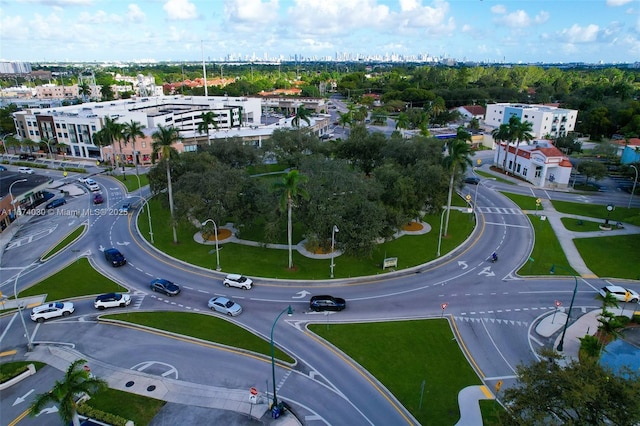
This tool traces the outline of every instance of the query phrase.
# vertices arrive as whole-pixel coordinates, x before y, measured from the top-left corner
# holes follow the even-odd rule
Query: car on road
[[[601,288],[599,292],[602,297],[606,297],[607,293],[613,295],[617,301],[621,302],[638,303],[640,300],[640,295],[633,290],[625,288],[620,286],[613,285],[609,285]]]
[[[212,310],[231,316],[235,316],[239,315],[242,311],[242,307],[238,304],[229,299],[219,296],[221,297],[214,297],[208,301],[208,307]]]
[[[33,308],[30,316],[31,320],[36,322],[41,323],[49,319],[59,317],[64,317],[68,316],[74,312],[75,308],[73,302],[55,302],[51,303],[40,305]]]
[[[465,177],[464,182],[464,183],[469,184],[478,185],[480,181],[481,180],[477,177],[473,176],[469,177]]]
[[[227,287],[236,287],[245,290],[252,289],[253,281],[249,278],[245,276],[238,274],[229,274],[224,278],[223,284]]]
[[[96,194],[93,199],[93,204],[102,204],[104,201],[104,199],[102,195],[100,194]]]
[[[18,170],[19,173],[28,174],[34,174],[34,170],[29,167],[20,167]]]
[[[173,296],[178,295],[181,291],[180,287],[176,284],[168,280],[159,278],[151,281],[150,286],[151,290],[155,292],[159,292],[164,294],[168,296]]]
[[[108,308],[115,307],[124,307],[128,306],[131,302],[131,298],[129,294],[115,293],[108,293],[97,296],[94,302],[94,308],[101,310]]]
[[[104,250],[104,254],[105,258],[113,267],[117,267],[125,265],[127,262],[125,258],[122,253],[118,250],[114,248],[109,248]]]
[[[7,168],[5,166],[1,166],[0,164],[0,171],[7,171]]]
[[[63,198],[56,198],[48,203],[45,207],[47,210],[56,208],[66,204],[66,200]]]
[[[92,179],[89,178],[85,180],[85,183],[90,190],[90,191],[95,192],[100,190],[100,187],[97,182]]]
[[[87,179],[88,179],[90,178],[86,177],[81,176],[76,179],[81,183],[86,184]]]
[[[346,308],[346,303],[345,299],[328,295],[318,295],[316,296],[312,296],[310,300],[310,309],[317,312],[322,311],[341,311]]]
[[[124,215],[128,214],[131,207],[131,204],[129,203],[124,203],[119,209],[119,213]]]

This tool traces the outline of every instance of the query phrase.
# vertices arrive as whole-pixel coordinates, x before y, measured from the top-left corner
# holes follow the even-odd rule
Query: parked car
[[[100,194],[96,194],[93,199],[93,204],[102,204],[104,201],[104,199],[102,195]]]
[[[227,287],[235,287],[240,288],[244,290],[252,289],[252,283],[253,283],[251,279],[239,274],[228,274],[222,283]]]
[[[346,301],[342,298],[335,297],[328,295],[319,295],[311,297],[310,302],[310,309],[317,312],[322,311],[340,311],[346,308]]]
[[[129,294],[115,293],[108,293],[97,296],[94,302],[94,308],[102,310],[113,307],[124,307],[128,306],[131,302],[131,298]]]
[[[471,177],[465,177],[464,182],[464,183],[469,184],[478,185],[480,181],[481,180],[477,177],[473,176]]]
[[[48,203],[45,207],[48,211],[48,209],[53,209],[61,206],[65,204],[66,204],[66,200],[63,198],[56,198]]]
[[[242,307],[238,304],[224,297],[214,297],[208,301],[208,307],[213,310],[230,316],[235,316],[239,315],[242,311]]]
[[[117,267],[125,265],[127,262],[125,258],[122,253],[118,250],[114,248],[109,248],[104,250],[104,254],[105,258],[113,267]]]
[[[607,294],[612,294],[617,301],[621,302],[638,303],[640,300],[640,295],[633,290],[625,288],[620,286],[613,285],[609,285],[601,288],[599,292],[602,297],[606,297]]]
[[[34,174],[34,170],[29,167],[20,167],[18,170],[19,173],[30,174]]]
[[[64,317],[68,316],[74,312],[75,308],[73,302],[55,302],[51,303],[40,305],[33,308],[30,316],[31,320],[36,322],[41,323],[49,319],[59,317]]]
[[[155,279],[151,281],[150,286],[151,290],[155,292],[159,292],[164,294],[168,296],[173,296],[178,295],[181,291],[180,287],[172,282],[168,280],[164,279]]]

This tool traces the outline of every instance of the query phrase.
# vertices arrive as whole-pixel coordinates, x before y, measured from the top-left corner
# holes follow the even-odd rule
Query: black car
[[[346,302],[344,299],[327,295],[320,295],[311,297],[310,302],[310,309],[317,312],[322,311],[340,311],[346,308]]]
[[[160,292],[168,296],[174,296],[180,294],[180,287],[172,282],[165,279],[153,279],[150,284],[150,288],[155,292]]]
[[[479,184],[480,180],[478,177],[467,177],[464,179],[464,183],[468,184],[472,184],[476,185]]]
[[[104,250],[105,259],[114,267],[122,266],[126,264],[126,260],[124,256],[117,249],[113,248],[109,248]]]
[[[66,202],[64,198],[58,198],[49,202],[45,207],[47,210],[56,208],[66,204]]]

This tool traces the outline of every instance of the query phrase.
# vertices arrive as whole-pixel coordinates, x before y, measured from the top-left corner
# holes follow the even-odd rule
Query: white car
[[[124,307],[128,306],[131,302],[131,298],[129,294],[113,293],[108,293],[97,296],[94,302],[94,308],[101,310],[108,308],[115,307]]]
[[[222,283],[227,287],[236,287],[245,290],[251,289],[253,283],[251,279],[239,274],[228,274]]]
[[[100,189],[100,187],[96,181],[90,178],[86,178],[88,179],[85,179],[85,183],[89,189],[93,192],[101,190]]]
[[[45,320],[57,317],[64,317],[68,316],[74,312],[75,308],[73,302],[52,302],[54,303],[45,304],[34,307],[32,310],[30,317],[33,321],[40,323],[44,322]]]
[[[34,170],[29,167],[21,167],[18,169],[19,173],[30,174],[34,174]]]
[[[640,301],[640,295],[633,290],[624,288],[624,287],[614,285],[610,285],[602,288],[599,292],[602,297],[604,297],[608,294],[612,294],[618,302],[622,302],[637,303]]]
[[[208,303],[208,307],[213,310],[230,316],[235,316],[239,315],[242,311],[242,307],[238,304],[224,297],[215,297],[210,299]]]

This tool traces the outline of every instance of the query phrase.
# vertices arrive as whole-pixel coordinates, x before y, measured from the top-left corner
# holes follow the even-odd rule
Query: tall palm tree
[[[347,125],[351,125],[353,121],[351,113],[349,112],[344,113],[338,112],[338,123],[342,126],[343,130],[344,130]]]
[[[30,407],[30,416],[37,416],[45,406],[51,403],[58,404],[58,412],[65,425],[72,421],[74,426],[79,426],[80,422],[78,416],[76,398],[84,393],[91,396],[109,387],[106,381],[93,377],[88,371],[83,368],[87,361],[83,359],[78,359],[69,366],[62,381],[56,381],[54,387],[48,392],[36,396]]]
[[[514,154],[514,159],[512,167],[512,174],[515,175],[518,152],[520,143],[523,141],[528,142],[534,139],[534,136],[532,132],[533,127],[533,123],[528,121],[522,122],[518,117],[512,116],[509,121],[509,126],[511,139],[516,141],[516,148]]]
[[[138,177],[138,156],[137,156],[135,143],[136,139],[144,137],[144,133],[141,131],[146,127],[139,122],[131,120],[129,121],[131,122],[123,124],[123,135],[125,142],[125,147],[128,142],[132,143],[133,156],[136,174]]]
[[[198,124],[197,128],[197,132],[201,134],[206,133],[207,137],[207,144],[210,145],[211,143],[209,136],[210,126],[213,126],[215,130],[218,130],[218,124],[216,119],[216,115],[213,112],[209,111],[201,114],[201,119],[202,121]]]
[[[105,115],[102,128],[100,131],[102,131],[102,139],[99,141],[104,144],[103,146],[111,145],[112,149],[114,162],[114,167],[117,167],[117,163],[116,160],[117,156],[115,153],[115,141],[119,142],[120,148],[120,159],[121,161],[122,149],[121,143],[122,137],[122,123],[117,123],[117,117],[113,119]],[[123,165],[123,173],[124,171],[124,163]]]
[[[178,128],[170,126],[166,127],[159,125],[157,131],[152,134],[153,141],[152,146],[153,160],[159,156],[160,156],[164,159],[166,166],[167,184],[170,212],[170,219],[173,232],[173,240],[174,244],[178,244],[174,214],[174,210],[171,175],[170,164],[171,155],[176,153],[175,149],[172,145],[182,140]]]
[[[301,121],[303,121],[307,123],[307,125],[311,125],[310,124],[311,111],[307,110],[304,106],[299,106],[301,107],[297,108],[296,113],[291,123],[293,127],[298,128],[300,127]]]
[[[84,82],[82,82],[82,83],[78,85],[78,89],[79,93],[82,97],[83,102],[87,102],[89,100],[91,93],[91,89],[88,83]]]
[[[400,113],[397,118],[395,128],[400,130],[401,133],[403,137],[405,136],[404,131],[404,129],[408,129],[410,124],[408,115],[405,113]]]
[[[498,128],[494,129],[491,133],[494,140],[500,144],[504,142],[509,140],[509,125],[503,122]],[[500,159],[499,157],[500,153],[500,149],[498,149],[498,156],[496,160],[496,164],[500,164]],[[505,158],[508,151],[508,142],[505,148]]]
[[[288,240],[288,255],[289,253],[288,265],[289,269],[293,268],[292,251],[292,208],[295,200],[299,195],[308,200],[309,195],[305,189],[299,186],[303,183],[307,181],[307,177],[299,174],[298,170],[291,170],[288,174],[284,176],[281,182],[275,182],[274,187],[279,191],[281,191],[281,207],[282,209],[286,208],[288,216],[287,228]]]
[[[468,167],[472,167],[472,162],[470,158],[473,155],[470,146],[471,138],[471,134],[465,131],[463,127],[458,127],[456,138],[452,140],[448,145],[448,155],[445,159],[445,167],[450,173],[450,181],[448,194],[446,220],[443,235],[447,235],[452,197],[455,178],[458,172],[464,173]]]

